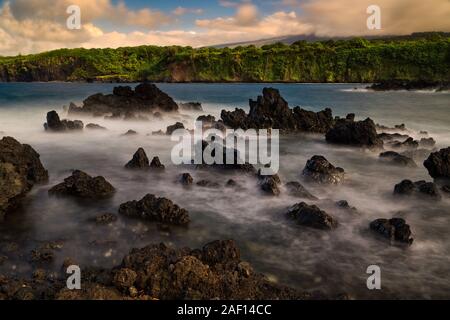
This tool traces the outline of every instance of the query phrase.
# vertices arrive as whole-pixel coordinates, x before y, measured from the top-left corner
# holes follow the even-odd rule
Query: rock
[[[176,122],[174,125],[168,126],[166,131],[166,135],[170,135],[175,131],[179,129],[185,129],[184,124],[180,122]]]
[[[182,110],[191,111],[203,111],[203,109],[201,103],[197,102],[188,102],[186,103],[180,103],[179,106]]]
[[[55,111],[51,111],[47,113],[47,121],[44,125],[45,130],[52,131],[58,131],[60,132],[65,131],[78,130],[82,130],[84,126],[82,121],[78,120],[70,121],[72,120],[60,120],[58,113]]]
[[[165,167],[160,161],[159,157],[154,157],[151,162],[150,164],[150,168],[154,169],[158,169],[162,170],[166,168]]]
[[[119,290],[127,290],[134,285],[134,284],[137,279],[137,274],[134,270],[126,268],[121,268],[114,274],[113,283]]]
[[[86,125],[86,129],[95,130],[106,130],[108,129],[104,127],[97,124],[91,123],[90,123]]]
[[[193,184],[194,181],[192,177],[189,173],[184,173],[180,175],[179,180],[180,183],[185,186],[189,186]]]
[[[270,128],[279,129],[285,132],[301,132],[299,131],[324,133],[333,126],[333,120],[330,108],[317,113],[304,110],[299,107],[293,109],[289,108],[288,104],[281,96],[278,90],[271,88],[263,88],[263,96],[258,96],[257,101],[249,100],[250,110],[248,116],[243,109],[237,109],[233,112],[222,110],[221,115],[224,125],[228,126],[234,129],[247,129],[251,128],[258,129],[268,129]]]
[[[40,160],[40,155],[29,145],[20,143],[12,137],[3,137],[0,141],[0,222],[5,215],[20,204],[20,202],[35,184],[48,182],[48,172],[43,166]]]
[[[226,184],[226,188],[227,187],[233,188],[238,187],[238,183],[234,180],[233,179],[229,179]]]
[[[221,186],[218,183],[209,181],[210,180],[201,180],[195,184],[199,185],[198,186],[207,188],[211,188],[216,189],[214,188],[218,188]]]
[[[427,138],[421,138],[420,142],[419,140],[419,145],[422,147],[428,148],[432,148],[436,145],[436,141],[431,137]]]
[[[392,244],[395,240],[396,241],[410,245],[413,243],[412,233],[408,224],[406,224],[405,220],[400,218],[393,218],[391,219],[379,219],[375,220],[370,223],[370,229],[376,232],[386,238],[390,240]]]
[[[53,250],[46,248],[38,248],[31,251],[31,261],[35,263],[48,263],[52,262],[54,258],[54,254]]]
[[[445,82],[441,82],[420,80],[412,80],[414,81],[406,80],[399,80],[395,79],[395,80],[390,79],[382,82],[376,83],[367,88],[375,91],[410,90],[434,90],[439,91],[444,90],[448,90],[449,84]]]
[[[315,181],[319,183],[323,183],[338,184],[343,182],[345,174],[344,169],[338,167],[334,167],[324,156],[315,155],[309,160],[307,162],[302,174],[306,177]]]
[[[135,153],[132,159],[124,166],[128,169],[147,169],[151,166],[149,164],[149,160],[143,148],[139,148]]]
[[[438,188],[436,184],[431,182],[419,181],[413,182],[410,180],[404,180],[398,184],[394,188],[394,195],[409,196],[419,196],[422,198],[432,199],[437,200],[441,200],[441,195]]]
[[[384,152],[379,155],[380,159],[384,160],[396,165],[410,167],[417,167],[417,166],[413,159],[410,158],[393,151],[386,151],[388,152]]]
[[[336,202],[336,206],[341,209],[349,210],[355,212],[357,212],[357,209],[354,207],[350,206],[350,205],[347,200],[341,200]]]
[[[170,200],[165,198],[158,198],[150,194],[148,194],[139,201],[132,201],[121,204],[119,208],[119,213],[131,217],[135,217],[157,222],[179,225],[187,225],[190,221],[188,211],[175,204]]]
[[[63,182],[53,187],[49,190],[49,194],[54,195],[62,195],[73,196],[83,198],[98,199],[110,197],[115,193],[115,188],[103,177],[99,176],[94,178],[83,172],[79,170],[75,170],[70,177],[66,178]]]
[[[82,108],[69,108],[69,114],[85,113],[98,116],[103,116],[112,114],[114,118],[120,118],[128,114],[145,114],[152,113],[156,111],[169,112],[174,112],[178,111],[178,106],[173,99],[159,89],[154,84],[144,83],[137,86],[134,90],[129,86],[115,87],[112,94],[105,95],[100,93],[89,96],[83,103]]]
[[[444,149],[440,149],[438,152],[434,152],[430,154],[428,158],[424,162],[424,166],[428,171],[431,177],[435,179],[442,180],[450,180],[450,147]]]
[[[129,130],[125,133],[121,136],[133,136],[139,134],[135,131],[130,129],[131,130]]]
[[[404,142],[394,141],[391,142],[390,145],[393,148],[416,149],[419,147],[419,142],[415,140],[411,137],[408,137]]]
[[[105,213],[100,215],[95,218],[95,222],[98,224],[109,224],[114,222],[117,221],[117,215],[110,213]]]
[[[308,199],[313,200],[317,200],[318,198],[313,195],[302,185],[298,182],[294,181],[290,182],[288,182],[285,186],[288,191],[288,193],[292,196],[300,198]]]
[[[161,130],[159,130],[157,131],[152,132],[152,135],[160,135],[161,136],[166,134]]]
[[[396,133],[386,133],[385,132],[378,134],[378,136],[381,139],[385,142],[390,141],[402,139],[405,140],[409,138],[409,136],[407,135]]]
[[[323,211],[315,205],[310,206],[304,202],[301,202],[289,208],[286,214],[289,219],[294,220],[297,224],[314,228],[328,230],[335,229],[338,225],[338,224],[335,218]]]
[[[201,115],[203,116],[199,116],[196,120],[202,122],[204,124],[211,124],[216,122],[216,120],[214,116],[210,115]]]
[[[374,148],[383,148],[383,141],[378,136],[374,122],[368,117],[365,121],[357,121],[357,122],[345,120],[337,122],[335,126],[329,130],[326,134],[326,141],[330,143],[341,144],[363,147]]]
[[[276,196],[280,195],[280,191],[279,186],[281,183],[281,181],[278,175],[265,176],[259,175],[258,176],[260,189],[267,195]]]

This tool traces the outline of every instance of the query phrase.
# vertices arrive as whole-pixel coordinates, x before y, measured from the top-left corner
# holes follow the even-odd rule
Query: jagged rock
[[[313,195],[302,185],[298,182],[294,181],[290,182],[288,182],[285,186],[288,191],[288,193],[292,196],[300,198],[308,199],[313,200],[317,200],[318,198]]]
[[[115,87],[112,94],[105,95],[100,93],[90,96],[84,101],[82,108],[69,108],[69,114],[86,113],[93,115],[100,116],[112,114],[113,117],[120,118],[126,114],[153,113],[154,111],[173,112],[178,111],[178,106],[173,99],[159,89],[154,84],[144,83],[137,86],[134,90],[130,87]]]
[[[180,175],[179,180],[180,183],[185,186],[189,186],[193,184],[194,181],[192,177],[189,173],[184,173]]]
[[[341,200],[336,202],[337,207],[339,207],[341,209],[349,210],[355,212],[357,212],[357,209],[354,207],[350,206],[350,205],[347,200]]]
[[[436,184],[432,182],[420,181],[413,182],[410,180],[404,180],[398,184],[394,188],[394,195],[411,196],[419,196],[425,198],[439,200],[441,199],[441,195],[438,188]]]
[[[95,130],[107,130],[106,128],[97,124],[91,123],[90,123],[86,125],[86,129]]]
[[[63,131],[82,130],[84,126],[82,121],[78,120],[70,121],[72,120],[60,120],[59,116],[56,111],[51,111],[47,113],[47,121],[44,125],[45,130],[52,131],[57,131],[61,132]]]
[[[166,135],[170,135],[175,131],[179,129],[185,129],[184,124],[180,122],[176,122],[175,124],[167,127],[166,131]]]
[[[259,186],[262,191],[266,194],[268,195],[277,196],[281,194],[279,186],[281,184],[281,180],[277,174],[268,176],[264,176],[260,174],[260,171],[258,174]]]
[[[187,225],[190,221],[188,211],[175,204],[170,200],[165,198],[158,198],[152,194],[148,194],[139,201],[131,201],[121,204],[119,208],[119,213],[126,216],[140,218],[152,221],[177,225]]]
[[[134,270],[126,268],[122,268],[115,272],[113,279],[113,284],[120,290],[127,290],[131,287],[133,287],[135,282],[137,279],[137,274]]]
[[[201,180],[196,183],[196,184],[201,187],[210,188],[218,188],[221,186],[218,183],[209,181],[210,180]]]
[[[419,146],[419,142],[415,140],[411,137],[410,137],[405,140],[406,141],[401,142],[397,141],[392,141],[389,145],[393,148],[415,149],[417,149]]]
[[[287,102],[282,98],[278,90],[271,88],[263,88],[263,95],[258,97],[256,101],[249,100],[250,110],[248,116],[243,109],[237,109],[234,111],[228,111],[222,110],[221,115],[224,125],[228,126],[234,129],[247,129],[251,128],[260,129],[268,129],[270,128],[279,129],[285,132],[292,132],[299,131],[323,133],[333,126],[333,120],[330,108],[317,113],[304,110],[299,107],[290,110]]]
[[[432,148],[436,145],[436,141],[431,137],[427,138],[421,138],[420,142],[419,140],[419,145],[422,147],[428,148]]]
[[[310,206],[304,202],[301,202],[289,208],[286,214],[289,219],[294,220],[297,224],[315,228],[329,230],[334,229],[338,226],[338,222],[335,218],[323,211],[315,205]]]
[[[149,164],[149,160],[143,148],[139,148],[135,153],[132,158],[125,166],[126,168],[131,169],[147,169],[151,166]]]
[[[200,121],[205,124],[208,124],[215,123],[216,120],[214,116],[210,115],[201,115],[203,116],[199,116],[196,120],[196,121]]]
[[[186,103],[180,103],[179,106],[182,109],[188,111],[203,111],[203,109],[201,103],[197,102],[188,102]]]
[[[374,122],[369,118],[365,120],[356,122],[347,120],[343,120],[336,122],[335,126],[329,130],[326,134],[326,141],[331,143],[340,144],[350,145],[362,147],[377,148],[383,148],[383,141],[378,136]]]
[[[315,181],[319,183],[323,183],[338,184],[343,182],[345,174],[344,169],[338,167],[334,167],[324,156],[315,155],[309,160],[307,162],[302,174],[306,177]]]
[[[43,166],[40,160],[40,155],[30,146],[26,144],[22,144],[11,137],[3,137],[0,141],[0,221],[4,219],[5,214],[15,208],[20,202],[23,197],[30,191],[34,184],[39,183],[43,183],[48,181],[48,172]]]
[[[62,195],[73,196],[83,198],[88,198],[95,199],[111,197],[115,192],[115,188],[103,177],[99,176],[94,178],[90,176],[84,172],[79,170],[75,170],[70,177],[66,178],[63,182],[51,188],[48,192],[52,195]]]
[[[131,130],[129,130],[125,133],[121,136],[133,136],[139,134],[135,131],[130,129]]]
[[[117,221],[117,217],[115,214],[109,213],[105,213],[100,215],[96,217],[95,218],[95,222],[98,224],[109,224],[113,222]]]
[[[396,133],[385,133],[385,132],[378,134],[379,135],[377,136],[385,142],[402,139],[405,140],[409,138],[409,136],[407,135]]]
[[[159,157],[154,157],[151,162],[150,164],[150,168],[155,169],[165,169],[165,167],[160,161]]]
[[[395,240],[396,241],[410,245],[413,243],[412,233],[408,224],[406,224],[405,220],[400,218],[393,218],[391,219],[379,219],[375,220],[370,223],[370,229],[376,232],[386,238],[390,240],[392,244]]]
[[[450,147],[442,149],[437,152],[432,152],[429,156],[424,162],[425,167],[428,171],[431,177],[435,179],[444,180],[450,180]]]
[[[401,166],[412,167],[417,167],[417,166],[413,159],[410,158],[393,151],[386,151],[388,152],[384,152],[379,155],[380,159],[385,160],[383,161],[388,161],[393,164]]]

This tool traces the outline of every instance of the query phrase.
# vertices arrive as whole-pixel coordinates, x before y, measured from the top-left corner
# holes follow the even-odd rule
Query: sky
[[[345,36],[409,34],[413,32],[436,31],[450,31],[450,0],[252,0],[165,0],[161,1],[149,0],[0,0],[0,55],[6,56],[41,52],[59,48],[73,48],[78,47],[95,48],[147,45],[187,45],[195,47],[255,40],[290,35]],[[66,22],[69,17],[65,10],[71,5],[78,5],[81,11],[81,30],[72,30],[67,27]],[[368,30],[366,21],[370,14],[365,11],[372,4],[378,5],[381,13],[381,30]]]

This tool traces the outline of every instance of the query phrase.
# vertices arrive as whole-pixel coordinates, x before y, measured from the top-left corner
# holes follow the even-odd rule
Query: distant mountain
[[[356,37],[320,37],[312,34],[310,35],[290,35],[270,38],[262,39],[251,41],[239,42],[215,45],[210,47],[219,48],[226,48],[224,47],[234,48],[240,46],[246,46],[253,45],[259,47],[276,43],[282,43],[288,45],[290,45],[298,41],[305,41],[312,42],[332,40],[348,40]],[[444,37],[450,37],[450,32],[421,32],[419,33],[413,33],[409,35],[394,35],[372,36],[363,36],[359,37],[369,40],[407,40],[428,39],[436,35]]]

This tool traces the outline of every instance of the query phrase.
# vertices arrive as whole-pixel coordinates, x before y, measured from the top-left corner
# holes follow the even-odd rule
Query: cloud
[[[203,9],[195,8],[190,8],[180,7],[180,6],[171,12],[175,15],[178,16],[180,16],[188,14],[195,14],[200,15],[204,13]]]

